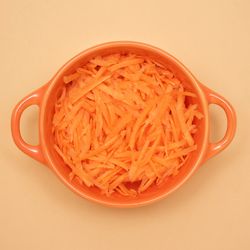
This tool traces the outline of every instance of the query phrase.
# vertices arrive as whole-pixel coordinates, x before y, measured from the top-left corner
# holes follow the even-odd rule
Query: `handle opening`
[[[20,129],[21,135],[23,139],[27,144],[37,146],[39,145],[39,106],[37,105],[31,105],[25,110],[24,111],[20,121]]]
[[[226,132],[227,126],[227,119],[226,115],[224,111],[219,105],[213,104],[209,104],[208,108],[209,110],[209,116],[210,120],[209,127],[210,127],[209,140],[211,143],[216,143],[220,141],[222,139]]]

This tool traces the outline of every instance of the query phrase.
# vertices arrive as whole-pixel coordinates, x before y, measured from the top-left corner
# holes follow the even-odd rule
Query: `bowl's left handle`
[[[13,139],[18,148],[25,153],[36,160],[44,164],[45,160],[43,154],[40,144],[38,145],[31,145],[25,142],[21,135],[20,128],[20,120],[23,113],[28,107],[32,105],[36,105],[40,108],[44,93],[48,85],[44,85],[44,86],[33,92],[21,100],[15,107],[12,113],[11,123],[11,127]]]

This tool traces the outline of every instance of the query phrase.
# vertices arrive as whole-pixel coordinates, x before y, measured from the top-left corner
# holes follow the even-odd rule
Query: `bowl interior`
[[[115,206],[136,206],[148,203],[163,197],[178,187],[188,178],[201,162],[204,150],[204,141],[207,136],[207,130],[206,126],[207,120],[207,108],[203,101],[204,99],[203,92],[200,90],[199,85],[195,79],[185,67],[172,56],[163,51],[148,45],[135,43],[123,42],[125,43],[111,43],[98,46],[85,51],[75,57],[62,67],[51,81],[44,104],[45,112],[46,116],[42,121],[41,127],[46,151],[46,155],[49,162],[53,169],[66,185],[82,196],[91,200],[93,200],[103,204]],[[83,185],[80,185],[77,180],[70,181],[69,177],[70,169],[64,163],[55,151],[53,147],[54,141],[54,137],[52,134],[52,119],[54,112],[54,104],[61,90],[63,83],[63,76],[74,72],[76,68],[80,67],[86,63],[93,57],[99,55],[105,55],[115,53],[123,53],[130,52],[149,57],[150,58],[162,64],[172,71],[181,81],[184,86],[187,90],[191,90],[196,93],[197,98],[190,98],[186,101],[190,103],[197,103],[201,112],[206,116],[201,120],[195,120],[198,130],[194,137],[194,139],[199,149],[192,153],[186,162],[181,168],[179,174],[173,177],[168,178],[159,186],[153,185],[144,192],[136,197],[125,197],[115,193],[109,197],[107,197],[100,192],[98,188],[89,188]]]

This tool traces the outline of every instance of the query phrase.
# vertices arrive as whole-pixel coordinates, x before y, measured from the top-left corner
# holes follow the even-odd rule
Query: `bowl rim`
[[[208,110],[208,102],[205,94],[203,90],[202,86],[199,82],[194,76],[189,69],[176,58],[167,52],[155,46],[140,42],[128,41],[114,41],[112,42],[108,42],[96,45],[84,50],[69,60],[61,67],[47,84],[47,89],[45,90],[43,98],[41,104],[39,124],[39,131],[41,147],[43,152],[44,157],[46,161],[49,166],[55,173],[64,184],[77,194],[86,199],[92,201],[96,202],[100,204],[112,207],[124,208],[133,207],[137,207],[147,205],[157,201],[161,200],[176,190],[186,182],[190,177],[199,167],[203,161],[205,155],[207,150],[209,129]],[[186,176],[169,190],[167,190],[161,194],[143,201],[139,202],[135,200],[126,202],[128,203],[114,201],[102,200],[91,196],[76,188],[72,183],[65,179],[55,165],[47,147],[45,137],[45,131],[44,127],[46,114],[45,113],[46,106],[49,98],[54,86],[57,82],[63,73],[72,66],[75,62],[92,53],[100,49],[107,49],[117,47],[115,46],[134,47],[139,47],[145,50],[152,51],[156,52],[156,53],[173,61],[185,74],[192,82],[193,86],[198,94],[202,108],[204,117],[204,137],[199,152],[199,156],[197,156],[197,159]]]

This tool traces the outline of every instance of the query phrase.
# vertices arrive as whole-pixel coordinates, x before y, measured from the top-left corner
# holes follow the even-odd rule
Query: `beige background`
[[[0,112],[0,250],[58,249],[115,250],[135,249],[208,250],[250,250],[250,151],[250,138],[249,134],[250,120],[249,104],[250,96],[250,0],[174,1],[160,0],[146,1],[125,0],[85,1],[66,1],[0,0],[0,71],[1,75]],[[227,150],[205,163],[197,173],[180,189],[164,200],[153,205],[136,209],[116,209],[103,207],[80,198],[67,189],[47,168],[20,152],[13,143],[10,133],[10,116],[12,108],[21,98],[47,81],[61,65],[77,53],[93,45],[111,40],[132,40],[146,42],[164,49],[177,57],[205,84],[230,100],[236,109],[238,117],[238,131],[235,139]],[[23,134],[27,141],[34,143],[37,139],[37,109],[32,108],[24,114],[22,125]],[[222,137],[225,127],[225,118],[223,112],[214,107],[211,111],[213,118],[212,130],[213,140]]]

